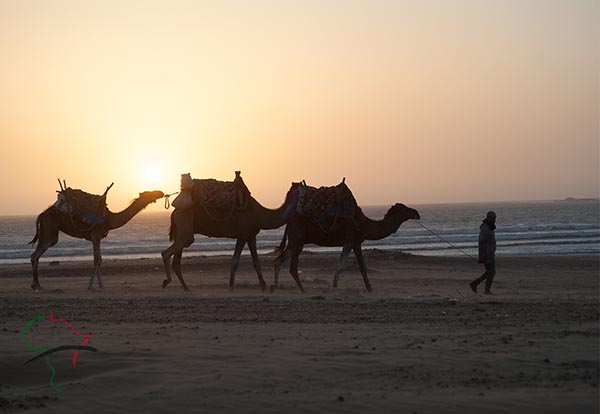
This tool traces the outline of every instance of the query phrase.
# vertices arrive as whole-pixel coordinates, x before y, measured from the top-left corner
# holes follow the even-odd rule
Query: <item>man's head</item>
[[[493,222],[496,220],[496,213],[494,211],[490,210],[491,211],[488,211],[486,215],[486,219]]]

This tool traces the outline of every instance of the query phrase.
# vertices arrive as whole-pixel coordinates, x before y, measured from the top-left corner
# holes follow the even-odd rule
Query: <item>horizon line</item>
[[[567,197],[560,199],[541,199],[519,200],[507,200],[485,201],[461,201],[441,202],[419,203],[409,203],[410,206],[422,206],[445,205],[474,204],[488,204],[525,203],[548,202],[600,202],[600,197]],[[38,215],[41,213],[26,213],[22,214],[0,214],[0,217],[29,217]],[[167,210],[161,211],[155,211],[143,210],[138,214],[163,214],[172,212],[171,207]],[[387,204],[366,204],[358,207],[364,208],[386,207],[394,204],[385,203]]]

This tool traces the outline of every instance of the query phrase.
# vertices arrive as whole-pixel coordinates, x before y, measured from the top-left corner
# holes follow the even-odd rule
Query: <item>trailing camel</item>
[[[101,259],[100,241],[107,236],[109,231],[121,227],[127,223],[150,203],[154,202],[165,195],[160,191],[141,192],[138,197],[123,211],[115,213],[109,211],[103,222],[94,224],[85,224],[75,219],[71,214],[63,212],[53,205],[45,210],[37,217],[36,226],[36,233],[30,244],[38,243],[35,250],[31,257],[33,273],[33,282],[31,286],[34,291],[39,291],[41,287],[38,278],[38,266],[39,260],[46,250],[57,243],[60,231],[73,237],[91,241],[93,246],[94,270],[89,282],[88,289],[92,289],[94,277],[98,277],[98,287],[103,288],[100,271]]]

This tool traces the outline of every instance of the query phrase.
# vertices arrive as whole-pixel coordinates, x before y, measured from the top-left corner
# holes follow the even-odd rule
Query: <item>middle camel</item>
[[[285,225],[284,214],[289,205],[293,202],[294,184],[287,193],[284,203],[278,209],[269,209],[264,207],[250,195],[238,172],[236,172],[236,180],[243,189],[241,205],[228,207],[214,208],[205,203],[201,194],[194,193],[193,202],[184,208],[177,208],[172,212],[169,236],[173,244],[161,253],[165,267],[166,277],[162,284],[163,290],[171,281],[171,257],[173,257],[172,268],[185,291],[189,290],[182,276],[181,263],[183,249],[190,246],[194,240],[194,234],[201,234],[211,237],[219,237],[237,239],[231,263],[229,286],[233,289],[235,282],[235,274],[238,266],[241,253],[245,245],[248,244],[254,266],[262,289],[266,288],[257,251],[256,237],[261,229],[275,229]]]

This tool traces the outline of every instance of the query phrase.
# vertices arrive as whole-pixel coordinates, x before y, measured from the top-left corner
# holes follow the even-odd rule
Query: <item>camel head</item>
[[[139,193],[139,195],[138,200],[147,202],[145,203],[147,204],[152,203],[163,197],[164,197],[164,193],[161,191],[144,191],[146,192]]]
[[[405,205],[400,203],[395,203],[386,214],[386,216],[393,214],[398,215],[404,219],[404,220],[413,219],[417,220],[421,218],[417,210],[410,208]]]

